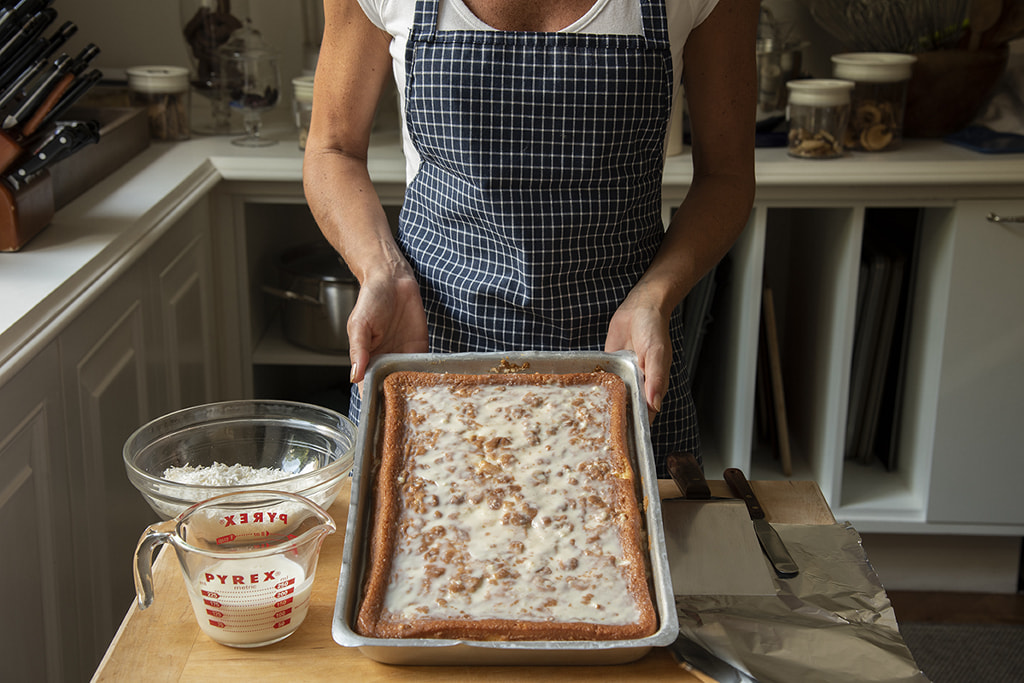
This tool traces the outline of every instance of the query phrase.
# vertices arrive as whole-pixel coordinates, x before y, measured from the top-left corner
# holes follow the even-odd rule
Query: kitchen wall
[[[61,19],[74,21],[80,29],[69,45],[76,51],[88,41],[97,43],[103,51],[94,64],[111,76],[130,66],[149,64],[188,65],[188,57],[182,36],[179,0],[54,0]],[[307,69],[311,60],[304,47],[303,4],[320,11],[322,0],[249,0],[250,12],[255,25],[263,34],[266,41],[281,51],[280,67],[283,81],[287,82]],[[804,72],[815,77],[827,77],[831,74],[830,55],[842,50],[842,46],[815,23],[807,9],[809,0],[764,0],[763,4],[771,11],[780,25],[791,31],[795,40],[807,41],[809,45],[804,55]],[[1024,52],[1024,41],[1018,41],[1012,46],[1015,52]]]
[[[60,13],[60,19],[74,21],[80,28],[70,45],[76,50],[89,41],[97,43],[103,51],[96,61],[97,66],[112,74],[131,66],[147,64],[188,65],[188,58],[181,32],[179,0],[55,0],[54,6]],[[302,6],[304,0],[249,0],[252,19],[266,40],[281,51],[281,74],[285,80],[301,73],[304,67]],[[803,0],[765,0],[765,5],[772,10],[778,21],[792,26],[798,35],[813,43],[807,59],[814,75],[828,75],[828,54],[836,50],[830,38],[821,34],[808,13]],[[311,0],[311,6],[319,7],[320,0]]]
[[[189,65],[189,58],[181,32],[180,4],[178,0],[55,0],[53,7],[58,10],[60,21],[73,21],[80,29],[69,43],[69,52],[75,52],[90,41],[95,43],[103,50],[93,63],[108,76],[116,75],[128,67],[140,65]],[[302,1],[298,0],[250,0],[250,14],[256,28],[260,30],[265,40],[280,51],[280,67],[282,78],[285,82],[302,73],[304,65]]]

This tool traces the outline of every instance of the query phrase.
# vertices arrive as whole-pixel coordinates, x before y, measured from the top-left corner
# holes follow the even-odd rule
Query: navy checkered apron
[[[407,52],[406,118],[412,140],[421,156],[421,167],[407,189],[399,224],[399,242],[421,282],[432,352],[603,349],[611,316],[652,260],[664,234],[661,210],[663,149],[672,96],[672,62],[663,1],[641,0],[644,35],[609,35],[488,31],[436,31],[438,0],[418,0]],[[683,361],[681,316],[673,317],[674,361],[669,393],[652,428],[660,475],[667,476],[663,457],[675,450],[699,451],[695,414]]]

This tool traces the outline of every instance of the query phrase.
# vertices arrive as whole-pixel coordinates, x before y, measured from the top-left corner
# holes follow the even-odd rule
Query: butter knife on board
[[[753,523],[754,529],[762,549],[780,578],[794,578],[799,572],[798,568],[775,529],[771,525],[765,518],[765,513],[743,472],[737,468],[729,468],[724,471],[723,476],[733,493],[744,500]]]

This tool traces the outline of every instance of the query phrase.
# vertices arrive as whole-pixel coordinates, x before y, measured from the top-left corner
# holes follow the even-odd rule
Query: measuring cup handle
[[[173,532],[175,524],[174,520],[163,522],[149,526],[142,535],[136,549],[134,559],[134,580],[137,594],[139,610],[143,610],[149,607],[152,603],[154,595],[152,573],[152,559],[157,546],[169,541]]]

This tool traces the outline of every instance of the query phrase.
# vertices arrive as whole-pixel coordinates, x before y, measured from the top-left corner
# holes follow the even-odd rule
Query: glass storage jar
[[[133,104],[146,109],[151,139],[159,141],[180,141],[190,139],[189,126],[190,88],[187,68],[175,66],[140,66],[127,68],[126,72],[128,84],[132,92]]]
[[[851,94],[851,113],[844,143],[848,149],[868,151],[883,151],[897,149],[903,144],[903,122],[908,84],[917,58],[913,55],[894,53],[864,53],[836,54],[832,56],[833,75],[837,78],[853,81],[855,85]]]
[[[850,92],[854,86],[853,82],[835,79],[803,79],[788,82],[789,98],[787,117],[789,122],[787,147],[789,155],[800,158],[824,159],[841,157],[844,153],[843,136],[847,126],[850,112]]]

